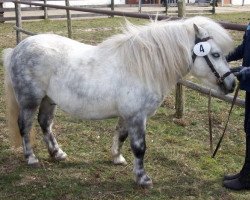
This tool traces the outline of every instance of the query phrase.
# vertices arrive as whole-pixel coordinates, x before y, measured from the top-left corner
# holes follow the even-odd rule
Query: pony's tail
[[[3,65],[5,69],[5,78],[4,82],[5,88],[6,111],[6,117],[9,133],[11,144],[16,148],[20,147],[22,144],[22,140],[19,127],[18,125],[19,107],[14,91],[10,77],[9,72],[10,63],[13,50],[14,49],[8,48],[3,51]],[[33,127],[30,134],[31,142],[32,143],[34,143],[35,133],[34,135],[34,131]]]
[[[8,48],[10,49],[5,49],[3,52],[3,63],[5,70],[5,79],[4,83],[5,87],[6,107],[6,116],[9,133],[11,142],[14,146],[15,147],[20,147],[22,143],[21,136],[18,125],[19,106],[15,96],[14,91],[10,77],[9,73],[9,69],[11,57],[13,50],[13,49]]]

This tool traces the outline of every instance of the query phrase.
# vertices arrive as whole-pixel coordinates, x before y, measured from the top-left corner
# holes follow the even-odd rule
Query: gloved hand
[[[239,73],[244,67],[243,66],[240,66],[232,68],[230,70],[235,76],[235,73]]]
[[[240,66],[239,69],[240,70],[232,73],[237,77],[237,79],[240,81],[245,81],[246,79],[250,79],[250,67],[246,67]]]

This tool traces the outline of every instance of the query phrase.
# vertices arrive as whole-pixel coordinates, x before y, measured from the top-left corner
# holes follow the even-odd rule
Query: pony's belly
[[[118,116],[118,112],[115,105],[116,105],[115,102],[110,99],[103,99],[100,101],[91,99],[87,99],[85,98],[79,99],[72,97],[70,99],[64,98],[58,98],[58,95],[49,95],[50,98],[57,104],[60,109],[73,116],[75,116],[82,119],[100,119],[111,118],[117,116]]]
[[[116,110],[111,106],[106,105],[104,106],[87,106],[89,107],[84,106],[76,110],[74,109],[68,110],[68,113],[81,119],[95,120],[102,119],[112,118],[118,116],[118,114]]]

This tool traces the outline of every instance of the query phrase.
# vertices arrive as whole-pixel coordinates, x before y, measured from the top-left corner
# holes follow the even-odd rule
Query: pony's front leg
[[[67,154],[60,149],[52,130],[53,120],[55,112],[56,106],[50,99],[49,97],[45,96],[42,101],[39,109],[38,120],[39,123],[44,135],[44,140],[46,143],[50,156],[56,160],[60,161],[61,160],[65,160],[67,156]]]
[[[126,165],[127,163],[124,157],[122,156],[121,151],[122,146],[128,135],[128,132],[127,127],[124,120],[121,118],[120,117],[118,123],[116,127],[116,131],[114,136],[113,138],[113,142],[111,151],[113,158],[114,165],[115,164],[121,164]]]
[[[145,135],[146,129],[146,118],[136,116],[129,120],[128,126],[129,134],[131,142],[131,147],[135,157],[134,164],[134,171],[136,178],[136,180],[137,184],[143,187],[152,187],[152,181],[148,175],[146,173],[144,169],[144,157],[146,149]]]
[[[22,138],[23,150],[25,158],[27,161],[28,165],[34,166],[38,166],[39,161],[38,160],[34,154],[30,143],[30,139],[29,137],[32,125],[33,118],[36,111],[36,108],[21,108],[19,113],[18,120],[18,124],[20,132]]]

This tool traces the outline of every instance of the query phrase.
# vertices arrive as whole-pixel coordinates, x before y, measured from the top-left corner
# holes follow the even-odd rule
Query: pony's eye
[[[220,56],[220,54],[218,53],[212,53],[212,56],[215,58],[219,58]]]

